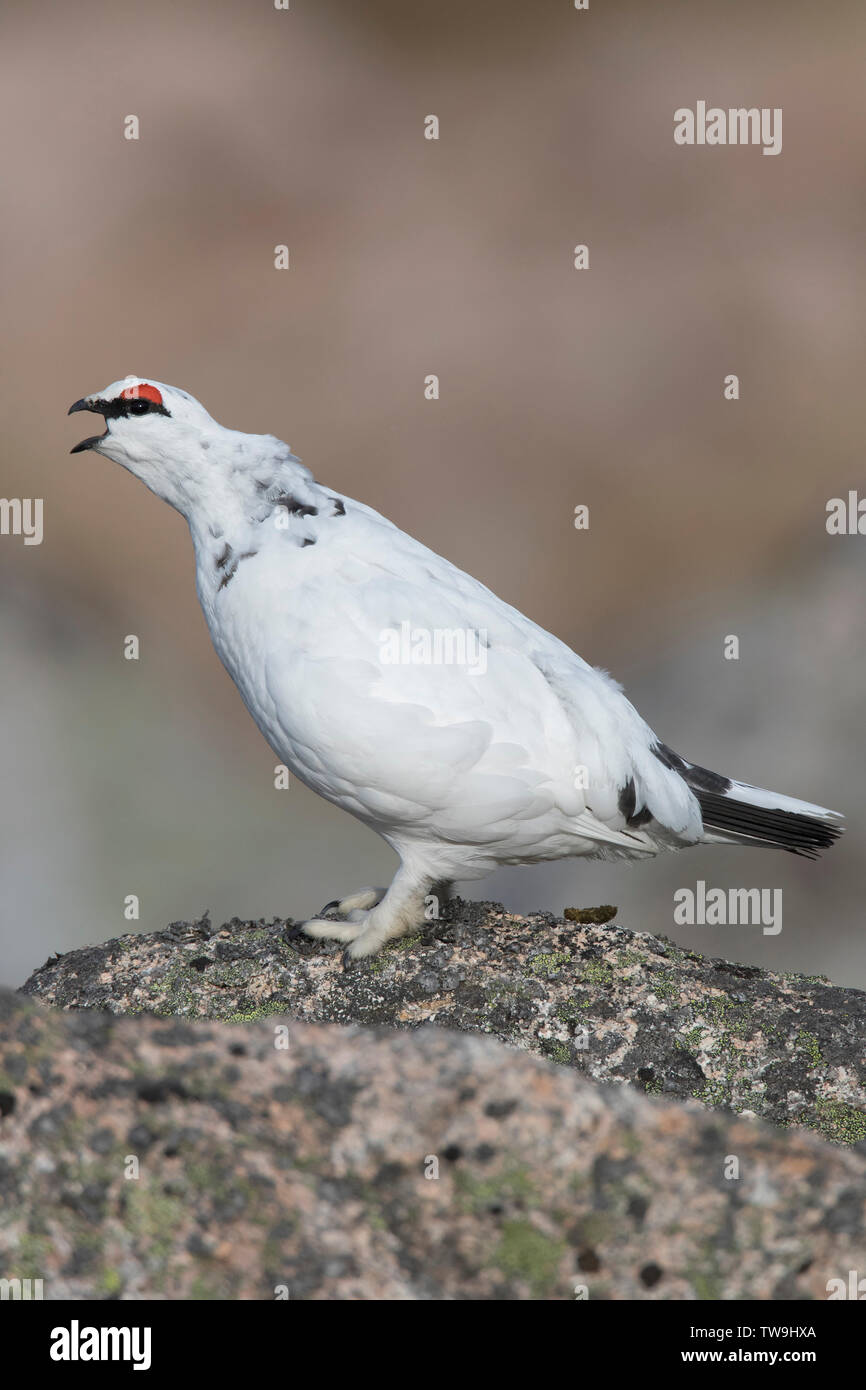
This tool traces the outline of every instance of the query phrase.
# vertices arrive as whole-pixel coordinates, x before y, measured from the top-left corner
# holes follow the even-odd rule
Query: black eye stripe
[[[120,398],[110,401],[100,401],[95,408],[107,419],[139,417],[149,413],[161,414],[170,418],[170,413],[164,405],[153,402],[141,397],[124,399]]]

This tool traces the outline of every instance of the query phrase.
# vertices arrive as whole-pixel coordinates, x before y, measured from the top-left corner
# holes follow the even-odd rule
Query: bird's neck
[[[240,559],[249,557],[273,541],[289,515],[295,520],[318,512],[322,491],[309,472],[281,441],[259,436],[240,436],[253,444],[248,450],[235,444],[227,454],[214,458],[214,468],[184,511],[196,551],[200,589],[217,592],[230,581]]]
[[[189,524],[196,547],[208,548],[212,542],[225,538],[232,542],[242,540],[250,528],[261,525],[272,514],[277,499],[288,492],[303,498],[316,487],[311,472],[291,452],[288,446],[275,438],[224,431],[224,435],[204,457],[196,472],[185,506],[181,508]]]

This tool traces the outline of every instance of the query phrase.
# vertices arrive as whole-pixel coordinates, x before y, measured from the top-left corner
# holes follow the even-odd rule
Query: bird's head
[[[219,469],[220,455],[226,452],[226,440],[234,434],[218,425],[199,402],[186,391],[151,380],[130,375],[99,392],[84,397],[72,404],[68,414],[86,410],[103,416],[105,432],[85,438],[71,450],[72,454],[92,449],[119,464],[142,480],[151,490],[185,514],[205,483],[212,484]]]
[[[262,518],[279,492],[311,482],[312,476],[286,444],[271,435],[249,434],[225,428],[212,418],[195,398],[183,390],[148,379],[130,376],[74,403],[68,413],[87,411],[103,415],[105,432],[85,438],[71,450],[72,454],[92,449],[124,467],[191,522],[229,521],[233,515]]]
[[[85,438],[70,451],[76,453],[92,449],[132,469],[135,461],[170,449],[214,423],[202,405],[190,395],[180,389],[129,375],[97,393],[81,398],[71,406],[68,413],[87,411],[103,415],[106,427],[104,433]]]

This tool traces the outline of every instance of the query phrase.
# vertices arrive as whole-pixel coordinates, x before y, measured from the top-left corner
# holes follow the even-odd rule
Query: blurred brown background
[[[16,984],[51,951],[126,931],[123,897],[139,894],[143,930],[211,909],[213,916],[306,915],[339,892],[389,878],[394,857],[369,831],[300,788],[273,790],[271,755],[212,651],[194,593],[191,547],[182,520],[106,459],[67,452],[86,430],[64,416],[70,401],[131,372],[191,390],[224,425],[283,436],[322,479],[380,509],[617,676],[661,738],[697,762],[846,811],[851,826],[841,846],[817,865],[782,855],[707,847],[641,867],[570,864],[504,871],[469,891],[523,908],[619,902],[624,925],[666,933],[713,953],[866,985],[863,885],[864,538],[829,538],[825,502],[863,484],[864,10],[854,3],[600,3],[579,14],[567,0],[401,0],[268,3],[7,2],[2,24],[0,104],[4,132],[2,496],[45,498],[45,544],[0,536],[3,767],[0,978]],[[712,885],[783,887],[785,930],[674,928],[672,892],[701,878]],[[676,147],[672,112],[696,103],[783,108],[783,150]],[[591,269],[572,270],[576,243],[590,244]],[[591,506],[590,531],[572,529],[575,504]],[[125,634],[141,637],[141,661],[123,660]],[[723,377],[740,375],[741,400],[723,400]],[[727,633],[741,636],[741,660],[722,659]],[[292,269],[273,269],[276,244],[290,245]],[[441,400],[424,400],[426,374],[440,375]],[[423,139],[424,117],[441,119],[439,142]],[[139,116],[140,140],[122,138],[126,115]]]

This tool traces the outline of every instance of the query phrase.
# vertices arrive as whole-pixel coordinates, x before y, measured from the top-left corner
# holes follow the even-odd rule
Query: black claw
[[[340,900],[333,900],[323,907],[317,915],[320,917],[324,916],[328,912],[333,911],[339,908]]]

